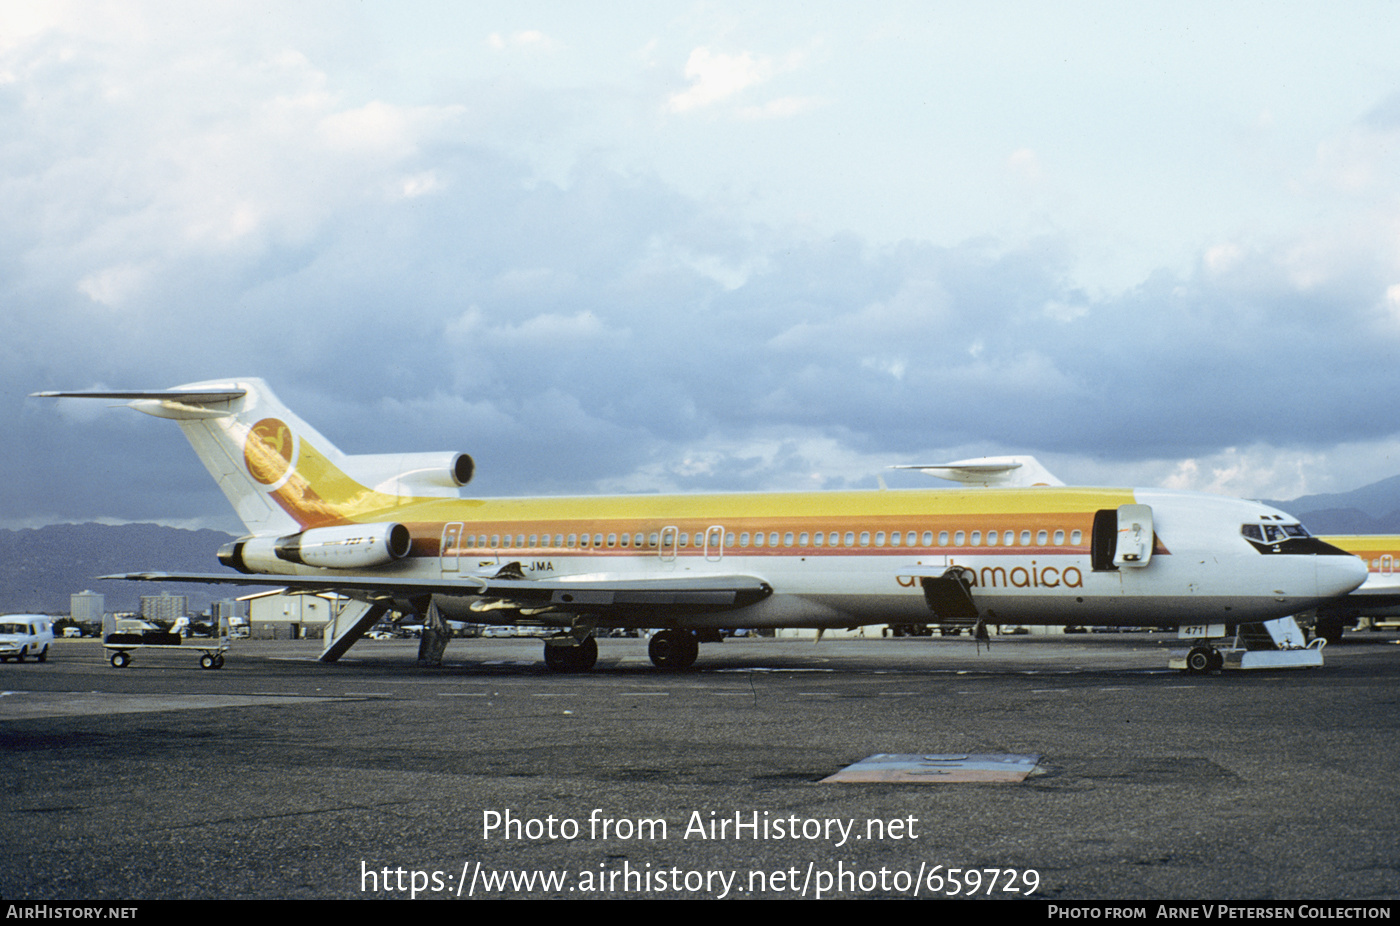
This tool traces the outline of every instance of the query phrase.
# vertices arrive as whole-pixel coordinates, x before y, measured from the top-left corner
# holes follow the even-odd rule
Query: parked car
[[[47,615],[0,615],[0,662],[18,661],[23,662],[27,656],[34,656],[38,662],[45,662],[53,639],[52,622]]]

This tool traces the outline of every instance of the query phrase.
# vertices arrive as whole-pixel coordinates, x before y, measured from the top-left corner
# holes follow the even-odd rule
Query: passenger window
[[[981,543],[981,531],[973,531],[970,536],[970,544],[973,546],[979,546]]]
[[[786,532],[784,536],[784,545],[789,547],[793,545],[793,532]],[[776,533],[773,538],[776,540]]]
[[[954,536],[954,546],[963,546],[965,542],[965,532],[959,529]]]
[[[1063,546],[1065,538],[1065,533],[1063,529],[1057,529],[1054,534],[1054,544],[1057,546]]]
[[[923,545],[927,547],[933,545],[933,533],[930,531],[925,531],[923,535]]]
[[[807,532],[802,532],[799,539],[799,545],[803,547],[807,547],[809,542],[809,536]]]
[[[885,532],[881,531],[875,534],[874,544],[878,547],[883,547],[885,544]]]
[[[1048,539],[1048,533],[1044,530],[1037,531],[1037,538],[1036,543],[1040,546],[1046,546]]]
[[[949,535],[947,531],[941,531],[938,536],[938,542],[940,546],[946,546],[948,543]]]

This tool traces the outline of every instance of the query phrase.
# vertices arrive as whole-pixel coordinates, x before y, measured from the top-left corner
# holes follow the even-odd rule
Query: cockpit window
[[[1301,524],[1243,524],[1241,530],[1242,535],[1248,539],[1259,542],[1276,543],[1292,539],[1309,538],[1309,534]]]

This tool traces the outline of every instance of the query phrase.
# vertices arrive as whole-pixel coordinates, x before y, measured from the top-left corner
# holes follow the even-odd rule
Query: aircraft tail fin
[[[472,474],[472,459],[464,454],[424,454],[346,455],[278,400],[264,381],[251,378],[193,383],[167,390],[133,391],[42,392],[35,396],[120,399],[138,411],[176,422],[251,534],[284,533],[358,520],[406,502],[406,497],[455,496]]]

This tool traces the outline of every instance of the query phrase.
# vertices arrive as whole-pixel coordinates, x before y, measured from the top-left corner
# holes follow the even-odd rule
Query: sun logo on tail
[[[268,418],[255,423],[244,445],[245,465],[250,475],[258,482],[265,485],[272,485],[285,477],[293,460],[296,443],[295,436],[287,424],[275,418]]]

